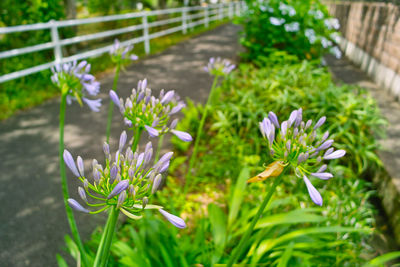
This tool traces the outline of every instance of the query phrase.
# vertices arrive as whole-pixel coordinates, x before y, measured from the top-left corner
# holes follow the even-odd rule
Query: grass
[[[0,120],[5,120],[20,110],[24,110],[38,105],[49,99],[60,95],[58,89],[50,82],[51,70],[46,70],[44,71],[15,80],[0,84]],[[210,22],[210,26],[206,28],[202,25],[193,29],[189,30],[187,34],[179,32],[151,40],[150,45],[151,51],[150,56],[161,52],[173,45],[191,38],[202,33],[217,27],[228,22],[228,20],[222,20],[224,21]],[[104,54],[98,57],[89,59],[88,60],[92,65],[92,74],[99,75],[109,72],[113,69],[113,64],[108,54]],[[135,45],[134,53],[138,55],[141,60],[147,57],[144,51],[144,43]]]

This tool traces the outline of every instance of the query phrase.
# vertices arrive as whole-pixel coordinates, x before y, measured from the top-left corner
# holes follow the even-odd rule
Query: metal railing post
[[[204,10],[204,24],[207,29],[209,26],[209,13],[208,6],[206,6]]]
[[[185,34],[187,33],[187,11],[185,6],[182,11],[182,33]]]
[[[54,54],[55,62],[56,64],[60,64],[62,61],[63,56],[62,53],[59,37],[58,28],[55,20],[51,20],[50,22],[51,28],[51,34],[52,42],[54,46]]]
[[[145,53],[148,54],[150,53],[150,43],[149,34],[148,21],[147,16],[145,13],[142,18],[143,29],[144,45]]]

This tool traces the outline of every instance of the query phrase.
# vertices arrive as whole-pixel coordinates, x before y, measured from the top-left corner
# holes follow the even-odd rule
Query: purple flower
[[[111,99],[114,103],[116,105],[119,107],[120,105],[120,101],[118,96],[115,91],[111,90],[110,89],[109,95]]]
[[[303,179],[307,187],[308,192],[312,201],[316,204],[320,206],[322,206],[323,202],[322,198],[320,194],[311,183],[308,178],[307,178],[304,174]]]
[[[346,153],[346,151],[344,150],[337,150],[326,156],[324,156],[324,159],[328,160],[335,159],[343,157]]]
[[[183,102],[179,102],[177,106],[173,107],[169,114],[170,115],[176,114],[178,112],[183,108],[185,107],[185,104]]]
[[[86,213],[90,213],[90,211],[82,206],[75,200],[71,198],[69,198],[68,201],[69,206],[74,209],[78,211]]]
[[[63,158],[65,163],[75,176],[79,177],[82,175],[80,175],[78,170],[76,166],[73,158],[71,154],[68,150],[65,149],[63,153]]]
[[[122,180],[117,184],[108,196],[107,199],[110,199],[117,195],[118,195],[123,191],[127,189],[129,185],[129,180]]]
[[[162,209],[159,209],[159,212],[172,224],[176,227],[181,229],[186,228],[186,224],[185,224],[184,220],[179,217],[178,217],[167,212]]]
[[[316,129],[323,125],[325,123],[326,119],[326,117],[324,116],[320,118],[317,122],[314,127],[314,129]]]
[[[164,96],[161,101],[161,105],[162,104],[164,105],[169,103],[172,99],[175,93],[172,89],[171,91],[168,91]]]
[[[78,193],[82,200],[85,200],[83,201],[87,202],[86,194],[84,189],[83,188],[79,186],[78,189]]]
[[[280,128],[279,122],[277,117],[275,113],[271,111],[270,111],[268,115],[269,120],[274,124],[276,128]]]
[[[120,136],[119,147],[119,151],[123,152],[122,151],[122,150],[126,143],[127,137],[126,131],[123,131]]]
[[[333,177],[334,176],[330,173],[324,172],[319,172],[315,173],[311,173],[311,175],[318,178],[323,180],[327,180]]]
[[[162,179],[162,175],[160,174],[158,174],[155,178],[153,184],[152,190],[152,194],[154,194],[158,189],[161,183]]]
[[[80,176],[82,176],[83,178],[84,174],[84,167],[83,160],[79,155],[77,158],[77,162],[78,170],[80,174]]]
[[[150,137],[155,137],[159,135],[158,131],[155,129],[149,126],[146,125],[144,126]]]
[[[101,105],[101,99],[96,99],[94,100],[88,99],[84,97],[82,99],[89,107],[92,111],[99,112]]]
[[[188,133],[181,131],[175,130],[171,130],[172,133],[180,139],[185,142],[189,142],[193,140],[191,135]]]

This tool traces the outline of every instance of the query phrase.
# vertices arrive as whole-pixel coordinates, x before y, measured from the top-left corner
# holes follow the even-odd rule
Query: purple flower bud
[[[82,200],[86,202],[88,202],[86,196],[86,194],[84,188],[83,188],[79,186],[78,189],[78,193]]]
[[[142,91],[143,90],[147,88],[147,84],[148,84],[146,77],[142,82],[141,87]]]
[[[134,176],[135,172],[133,168],[131,166],[128,170],[128,175],[130,179],[131,180]]]
[[[76,177],[80,177],[80,175],[78,170],[76,166],[73,158],[71,154],[68,150],[65,149],[63,154],[63,158],[65,163],[72,172]]]
[[[101,177],[100,173],[97,169],[93,169],[93,173],[94,181],[97,183],[99,183]]]
[[[304,152],[300,153],[300,154],[298,158],[298,162],[299,164],[307,160],[309,156],[309,153],[302,153]]]
[[[125,118],[124,117],[124,122],[126,126],[131,127],[132,127],[132,123],[129,119]]]
[[[77,164],[78,170],[79,172],[81,177],[85,176],[84,175],[84,166],[82,158],[79,155],[77,158]]]
[[[167,212],[162,209],[159,209],[159,212],[172,224],[176,227],[181,229],[186,228],[186,224],[185,224],[184,220],[179,217],[178,217]]]
[[[107,199],[110,199],[117,195],[118,195],[123,191],[127,189],[129,185],[129,180],[122,180],[116,185],[108,196]]]
[[[178,119],[174,119],[171,123],[169,128],[171,129],[175,129],[176,125],[177,127]]]
[[[120,136],[119,145],[119,151],[123,152],[122,151],[122,150],[126,143],[127,137],[126,131],[123,131]]]
[[[101,103],[101,99],[96,99],[94,100],[88,99],[84,97],[82,99],[88,106],[91,110],[95,112],[99,112],[100,111]]]
[[[126,199],[127,195],[126,191],[124,191],[126,190],[122,191],[119,195],[117,203],[117,209],[121,207]]]
[[[155,129],[149,126],[146,125],[144,126],[150,137],[155,137],[159,135],[158,131]]]
[[[324,166],[323,164],[317,172],[319,173],[323,172],[327,169],[327,165],[325,163]]]
[[[103,151],[107,159],[108,155],[110,155],[110,151],[108,143],[104,142],[103,147]]]
[[[142,99],[143,101],[143,99],[145,95],[146,94],[142,91],[143,92],[140,92],[137,98],[136,103],[139,103]]]
[[[158,174],[155,178],[153,184],[152,191],[151,191],[153,195],[156,191],[157,191],[161,183],[162,179],[162,175],[160,174]]]
[[[327,149],[332,145],[334,141],[333,139],[330,139],[326,141],[321,145],[317,148],[317,151],[319,151]]]
[[[136,169],[140,167],[142,165],[144,158],[144,153],[140,153],[138,157],[136,165]]]
[[[189,142],[193,140],[191,135],[185,132],[176,130],[171,130],[172,133],[180,139],[185,142]]]
[[[166,171],[169,167],[169,161],[168,161],[164,163],[160,166],[159,174],[160,173],[162,173]]]
[[[314,127],[314,129],[316,129],[323,125],[325,123],[326,119],[326,117],[324,116],[320,118],[317,122]]]
[[[295,122],[295,127],[298,127],[302,121],[302,108],[299,108],[297,111],[297,116]]]
[[[295,128],[293,132],[293,136],[295,139],[298,134],[299,133],[298,128]]]
[[[136,192],[134,187],[131,183],[131,185],[129,185],[129,190],[128,188],[129,195],[133,198],[135,198]]]
[[[288,122],[287,121],[283,121],[285,122],[282,122],[281,127],[281,137],[284,138],[285,138],[287,131],[288,126]]]
[[[329,136],[329,131],[326,131],[322,137],[321,140],[321,142],[324,142]]]
[[[271,111],[270,111],[268,115],[269,120],[274,124],[276,128],[279,128],[280,127],[278,119],[275,113]]]
[[[129,56],[131,57],[129,58],[133,61],[139,60],[138,59],[139,57],[137,55],[133,54]]]
[[[115,91],[111,90],[110,89],[109,95],[111,99],[114,103],[116,105],[119,107],[120,105],[120,101],[118,96]]]
[[[112,167],[111,166],[110,174],[110,178],[109,183],[112,184],[113,184],[114,181],[117,176],[118,172],[118,168],[115,163],[114,163]]]
[[[322,198],[320,194],[311,183],[308,178],[307,178],[304,174],[303,179],[306,185],[308,192],[310,196],[310,197],[314,203],[320,206],[322,206],[323,202]]]
[[[183,108],[185,107],[185,104],[183,102],[179,102],[175,107],[173,107],[169,114],[170,115],[176,114],[178,112]]]
[[[172,99],[175,93],[172,89],[171,91],[168,91],[164,96],[161,101],[161,104],[168,104]]]
[[[151,147],[148,151],[147,149],[144,155],[144,164],[148,164],[150,161],[152,157],[153,151],[153,150]]]
[[[168,152],[164,154],[160,159],[157,164],[162,164],[166,162],[170,161],[170,160],[172,157],[173,156],[173,152]]]
[[[334,151],[334,148],[330,147],[332,148],[330,148],[325,152],[324,157],[329,155],[330,154]]]
[[[335,159],[343,157],[346,153],[346,151],[344,150],[339,150],[335,151],[332,153],[326,156],[324,156],[324,159],[328,160]]]
[[[287,126],[291,127],[292,125],[296,120],[298,111],[297,110],[293,110],[295,111],[291,111],[293,112],[291,113],[288,121],[289,121],[289,125]]]
[[[312,122],[311,118],[310,120],[308,120],[305,126],[305,130],[306,130],[311,126]]]
[[[333,177],[333,175],[331,173],[323,172],[320,173],[320,172],[316,173],[311,173],[311,175],[318,178],[323,180],[327,180]]]
[[[288,140],[286,143],[286,147],[287,151],[290,151],[291,149],[291,140]]]
[[[91,212],[89,210],[85,208],[81,205],[75,200],[71,198],[69,198],[68,201],[68,203],[71,208],[81,212],[87,213]]]

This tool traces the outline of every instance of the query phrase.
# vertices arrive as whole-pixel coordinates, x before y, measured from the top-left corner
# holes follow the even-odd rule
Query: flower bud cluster
[[[229,74],[236,66],[233,64],[227,59],[221,59],[220,57],[216,58],[212,57],[209,60],[208,64],[204,68],[204,70],[212,75],[217,76],[224,76]]]
[[[147,87],[147,81],[145,78],[143,81],[139,81],[137,88],[132,89],[132,93],[125,101],[121,98],[119,98],[115,91],[111,90],[110,95],[111,100],[119,107],[121,113],[124,117],[124,121],[127,126],[133,129],[145,129],[151,137],[162,135],[168,132],[172,133],[182,140],[187,142],[192,141],[191,135],[185,132],[174,130],[178,122],[178,119],[171,120],[171,116],[179,112],[185,105],[183,101],[180,101],[179,96],[172,90],[165,92],[162,89],[158,98],[152,95],[152,90]]]
[[[64,152],[64,162],[76,177],[80,179],[82,183],[82,187],[78,187],[78,193],[83,202],[92,207],[102,207],[96,211],[91,211],[85,208],[77,201],[73,199],[68,200],[69,205],[74,209],[82,212],[94,214],[105,210],[111,206],[115,206],[123,213],[130,218],[139,220],[144,209],[157,209],[173,224],[177,227],[182,228],[187,227],[182,219],[164,211],[162,206],[148,204],[151,198],[160,187],[162,182],[162,174],[168,170],[169,164],[173,153],[169,152],[163,155],[157,163],[152,164],[152,160],[153,150],[151,142],[147,143],[143,152],[135,151],[134,153],[129,146],[124,150],[127,139],[127,135],[125,131],[120,136],[119,148],[113,156],[110,152],[109,144],[104,143],[103,148],[106,160],[104,166],[100,164],[95,158],[92,163],[92,171],[93,179],[89,180],[85,174],[82,158],[78,156],[76,164],[71,154],[66,150]],[[97,203],[90,203],[88,198],[94,199]]]
[[[52,82],[58,86],[61,90],[63,94],[67,94],[67,103],[71,104],[73,100],[77,100],[81,106],[84,101],[91,110],[98,112],[101,105],[101,99],[89,99],[88,96],[95,96],[99,94],[100,88],[100,84],[93,75],[89,74],[91,66],[86,61],[82,61],[78,64],[75,60],[74,62],[65,63],[61,65],[59,64],[55,65],[55,67],[51,68],[53,74],[51,78]]]
[[[259,123],[261,132],[263,136],[267,141],[268,147],[273,159],[277,162],[283,162],[283,165],[290,165],[295,169],[295,173],[298,177],[302,177],[307,187],[311,198],[315,204],[322,205],[322,198],[318,191],[313,186],[307,177],[310,176],[324,180],[330,179],[334,176],[326,170],[328,165],[322,163],[323,160],[330,160],[339,158],[344,156],[346,152],[343,150],[336,150],[332,147],[334,140],[329,138],[329,132],[327,131],[320,136],[317,132],[326,120],[325,116],[321,117],[317,122],[313,124],[312,120],[303,121],[301,108],[292,112],[287,120],[280,123],[275,113],[269,111],[268,118],[264,118],[262,122]]]
[[[134,47],[133,45],[124,46],[120,43],[118,39],[115,39],[114,43],[110,51],[111,58],[114,63],[125,63],[123,62],[129,63],[130,59],[131,60],[133,61],[138,59],[137,55],[131,53]]]

